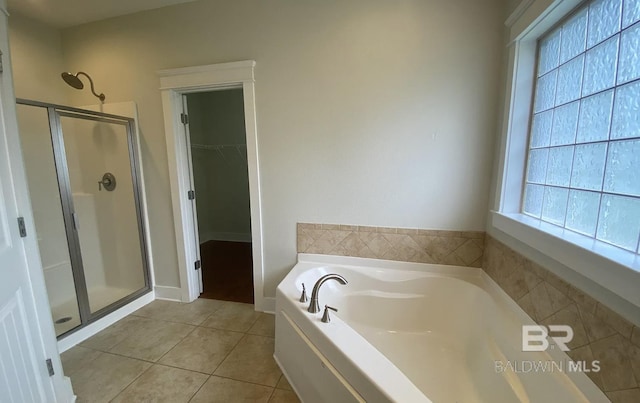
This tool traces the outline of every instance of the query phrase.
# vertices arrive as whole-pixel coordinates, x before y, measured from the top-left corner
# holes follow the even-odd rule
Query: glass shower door
[[[86,295],[79,295],[81,300],[86,298],[88,302],[85,315],[91,317],[105,308],[148,287],[141,218],[139,212],[139,195],[136,171],[132,165],[134,144],[130,126],[127,122],[58,111],[57,115],[61,139],[60,148],[64,153],[68,175],[67,194],[71,207],[68,211],[78,240],[80,260],[75,277],[84,277]]]
[[[29,105],[18,105],[17,114],[25,164],[41,259],[56,336],[59,336],[81,325],[81,321],[76,291],[77,285],[73,276],[70,251],[68,246],[61,200],[51,139],[49,116],[47,108]]]

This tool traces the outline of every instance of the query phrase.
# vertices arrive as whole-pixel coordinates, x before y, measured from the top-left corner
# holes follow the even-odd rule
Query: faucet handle
[[[331,321],[329,313],[329,310],[333,310],[334,312],[338,312],[338,310],[336,308],[325,305],[325,309],[321,320],[323,323],[328,323]]]
[[[308,301],[308,298],[306,293],[306,289],[304,283],[302,283],[302,293],[299,300],[300,302],[304,302],[303,303]]]

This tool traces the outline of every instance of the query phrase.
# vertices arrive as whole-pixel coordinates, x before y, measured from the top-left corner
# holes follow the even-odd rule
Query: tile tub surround
[[[586,373],[613,403],[640,402],[640,327],[634,325],[591,297],[561,279],[546,269],[521,255],[490,236],[487,236],[482,267],[489,276],[500,285],[509,296],[536,322],[541,325],[562,324],[570,325],[574,331],[574,338],[568,345],[570,349],[568,356],[577,361],[586,361],[599,360],[601,369],[599,373]]]
[[[483,255],[485,233],[473,231],[454,231],[358,226],[346,225],[297,223],[297,253],[323,254],[424,263],[441,264],[474,267],[481,267]]]

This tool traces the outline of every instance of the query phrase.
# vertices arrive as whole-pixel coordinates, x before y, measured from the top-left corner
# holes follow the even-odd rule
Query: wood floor
[[[209,241],[200,245],[203,276],[203,293],[199,296],[203,298],[248,303],[254,303],[253,292],[253,276],[251,243],[245,242]]]

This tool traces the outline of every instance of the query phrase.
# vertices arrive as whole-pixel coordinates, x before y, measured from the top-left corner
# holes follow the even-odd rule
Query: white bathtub
[[[531,320],[481,269],[332,256],[300,254],[298,263],[278,287],[276,299],[276,346],[274,356],[294,389],[304,402],[348,402],[352,401],[385,402],[607,402],[607,398],[584,373],[568,371],[569,357],[557,347],[544,352],[522,352],[522,325],[534,325]],[[319,295],[321,308],[326,304],[338,309],[329,323],[321,323],[322,312],[313,315],[307,312],[308,303],[298,302],[304,282],[309,296],[317,279],[328,273],[342,274],[350,283],[344,286],[335,281],[325,282]],[[538,371],[529,370],[525,361],[538,365]]]

